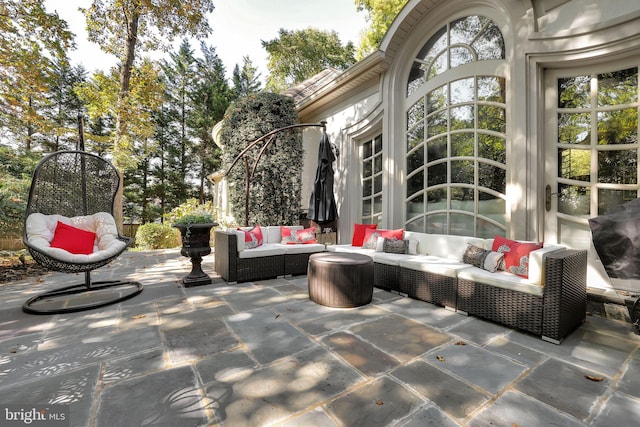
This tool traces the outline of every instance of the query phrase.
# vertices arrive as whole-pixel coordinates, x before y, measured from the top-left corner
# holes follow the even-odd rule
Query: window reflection
[[[480,75],[460,76],[461,70],[447,83],[424,90],[424,95],[408,110],[407,131],[407,229],[423,225],[421,231],[472,235],[490,230],[504,232],[506,206],[504,193],[506,189],[506,86],[504,76]],[[415,94],[424,85],[432,84],[430,80],[459,66],[485,60],[505,60],[505,51],[502,33],[490,18],[479,16],[468,16],[451,22],[433,35],[423,47],[414,62],[408,81],[408,94]],[[415,213],[417,201],[425,193],[427,198],[419,202],[425,204],[421,212],[427,212],[424,222],[417,221]],[[491,215],[490,221],[483,221],[481,229],[476,227],[483,215]],[[424,106],[424,114],[415,110],[419,104]],[[418,122],[424,122],[426,128],[423,133]],[[481,188],[496,192],[492,194],[478,190]],[[466,215],[458,215],[454,211],[465,211]],[[470,74],[475,70],[468,66]],[[497,214],[493,209],[502,209]],[[424,152],[422,144],[427,144]],[[426,169],[420,168],[426,163]]]

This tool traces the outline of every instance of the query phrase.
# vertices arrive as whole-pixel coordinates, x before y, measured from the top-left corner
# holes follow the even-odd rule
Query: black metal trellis
[[[250,191],[251,182],[255,174],[259,162],[269,146],[276,138],[279,133],[293,129],[307,127],[322,127],[324,133],[326,133],[326,120],[319,123],[306,123],[290,125],[271,131],[250,143],[233,161],[229,167],[224,173],[224,176],[228,176],[231,171],[242,158],[245,168],[245,216],[244,225],[248,226],[249,221]],[[264,143],[257,156],[251,169],[246,154],[262,142]]]

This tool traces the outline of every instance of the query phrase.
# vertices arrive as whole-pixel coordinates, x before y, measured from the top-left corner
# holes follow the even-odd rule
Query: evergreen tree
[[[171,169],[167,171],[169,191],[173,193],[177,200],[184,201],[195,195],[190,184],[197,176],[194,172],[197,163],[194,158],[195,142],[191,125],[193,118],[193,100],[196,80],[197,64],[194,54],[189,42],[185,38],[177,51],[169,54],[170,61],[163,61],[162,68],[165,87],[163,114],[172,129],[164,134],[166,145],[168,165]]]
[[[198,78],[193,95],[194,113],[193,120],[194,134],[197,142],[196,146],[198,157],[200,161],[199,192],[200,204],[205,203],[205,189],[210,186],[206,177],[220,168],[221,163],[219,147],[215,145],[211,133],[214,125],[222,119],[226,110],[231,102],[232,92],[225,77],[226,71],[222,61],[217,54],[214,47],[209,47],[202,43],[201,48],[202,58],[198,60]]]
[[[249,56],[243,56],[243,65],[241,70],[238,64],[235,65],[232,76],[234,94],[236,99],[252,94],[257,93],[261,91],[261,83],[259,79],[261,74],[257,72],[257,68],[253,66],[253,64]]]
[[[52,69],[52,79],[49,86],[47,115],[53,124],[50,134],[43,143],[48,151],[56,151],[64,149],[77,149],[80,129],[78,120],[84,116],[84,105],[75,92],[73,87],[87,81],[87,73],[82,64],[72,68],[67,61],[54,61]]]

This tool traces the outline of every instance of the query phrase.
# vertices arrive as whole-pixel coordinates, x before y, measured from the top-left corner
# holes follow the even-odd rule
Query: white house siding
[[[413,58],[436,31],[449,21],[469,15],[486,16],[498,25],[504,39],[506,59],[497,72],[506,78],[506,237],[564,244],[572,247],[590,249],[588,287],[611,288],[611,281],[605,276],[585,230],[586,218],[581,218],[582,224],[573,237],[554,228],[558,206],[557,196],[553,196],[550,214],[545,210],[545,186],[550,183],[556,190],[551,163],[557,155],[553,143],[553,114],[547,102],[557,94],[557,87],[551,82],[565,70],[570,74],[583,67],[590,72],[602,73],[640,64],[640,3],[636,0],[599,1],[591,0],[422,0],[409,1],[389,30],[378,51],[339,76],[311,99],[299,101],[302,122],[327,120],[330,138],[340,149],[341,155],[337,162],[335,191],[340,215],[338,239],[343,243],[350,241],[353,223],[359,221],[361,207],[360,170],[358,147],[361,142],[381,132],[383,139],[384,170],[382,227],[399,228],[405,224],[406,162],[406,85]],[[303,204],[308,203],[313,168],[305,166]],[[364,75],[376,72],[380,79],[370,79],[354,84],[356,74]],[[317,145],[316,136],[305,137],[305,149],[313,150]],[[305,163],[315,164],[314,154],[308,152]],[[632,283],[614,283],[616,287],[640,287]]]

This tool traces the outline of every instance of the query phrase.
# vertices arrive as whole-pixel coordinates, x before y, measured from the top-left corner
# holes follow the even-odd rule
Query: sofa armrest
[[[237,261],[238,257],[237,242],[237,233],[234,231],[216,231],[214,236],[215,248],[215,270],[226,282],[237,282]]]
[[[528,278],[530,282],[539,286],[543,286],[545,282],[545,262],[547,255],[565,249],[563,246],[554,245],[550,245],[533,251],[529,255],[529,259]]]
[[[543,314],[542,339],[558,344],[565,336],[583,323],[586,317],[586,307],[587,297],[586,284],[587,250],[565,250],[550,253],[545,259],[545,280],[543,298]]]

